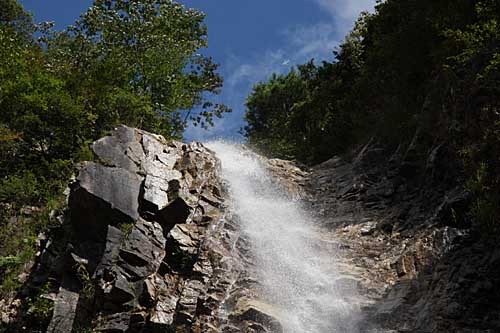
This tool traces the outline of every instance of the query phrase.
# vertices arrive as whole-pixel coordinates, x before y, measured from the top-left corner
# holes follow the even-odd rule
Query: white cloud
[[[292,58],[295,63],[309,60],[310,58],[325,59],[330,57],[334,48],[340,43],[334,27],[331,23],[321,22],[311,26],[297,26],[287,29],[283,33],[287,40],[288,48],[292,50],[293,56]]]
[[[372,11],[377,0],[311,0],[328,12],[332,20],[317,23],[313,25],[298,25],[290,27],[281,32],[282,39],[280,46],[258,54],[248,55],[243,59],[232,54],[228,54],[227,58],[223,61],[222,73],[225,78],[224,93],[216,100],[233,108],[233,113],[225,115],[223,119],[216,119],[214,127],[207,131],[191,125],[187,130],[185,136],[189,140],[195,139],[204,141],[220,137],[232,137],[237,139],[237,132],[243,125],[244,105],[246,98],[255,84],[268,78],[274,73],[287,73],[291,66],[304,63],[313,58],[317,61],[332,60],[333,56],[333,51],[340,43],[352,27],[354,22],[362,11]]]
[[[287,52],[285,49],[280,48],[275,50],[269,50],[260,55],[255,55],[246,62],[242,62],[239,58],[233,55],[229,55],[225,65],[225,71],[230,74],[225,77],[225,90],[229,89],[240,88],[249,84],[254,84],[264,79],[269,76],[274,72],[279,72],[283,71],[282,65],[287,59],[290,63]]]
[[[339,40],[332,24],[324,23],[319,23],[311,26],[295,26],[282,31],[283,41],[280,48],[272,50],[268,50],[262,54],[257,54],[243,62],[237,57],[233,55],[228,56],[225,65],[225,71],[230,74],[226,75],[225,84],[225,90],[229,89],[240,88],[244,86],[252,85],[267,78],[273,73],[282,73],[286,72],[294,65],[304,63],[313,58],[320,60],[331,59],[334,48],[339,44]]]
[[[314,0],[324,9],[328,11],[333,17],[338,17],[347,20],[353,20],[357,18],[362,11],[372,11],[376,1],[374,0]]]
[[[238,139],[238,131],[243,125],[244,103],[253,86],[257,83],[265,80],[275,73],[287,73],[291,66],[304,63],[313,58],[317,60],[332,60],[334,48],[340,43],[334,27],[329,23],[319,23],[311,26],[297,26],[291,27],[281,32],[282,40],[279,48],[267,50],[261,54],[255,54],[245,57],[244,61],[233,54],[229,54],[223,64],[224,84],[224,92],[217,102],[223,103],[233,108],[233,113],[225,115],[223,119],[217,119],[213,127],[206,130],[190,125],[185,132],[185,139],[207,141],[215,138],[233,136],[233,139]]]
[[[354,22],[363,11],[373,12],[376,0],[312,0],[315,2],[323,9],[331,15],[335,24],[338,34],[345,36],[352,27]]]
[[[231,91],[237,88],[247,87],[265,79],[275,72],[282,73],[288,71],[289,66],[303,63],[313,58],[317,60],[331,60],[333,50],[338,46],[350,29],[356,19],[362,11],[372,11],[377,0],[312,0],[332,16],[333,20],[328,22],[320,22],[309,26],[299,25],[290,27],[282,32],[283,40],[280,47],[249,58],[244,62],[233,55],[229,55],[224,67],[226,72],[225,89]]]

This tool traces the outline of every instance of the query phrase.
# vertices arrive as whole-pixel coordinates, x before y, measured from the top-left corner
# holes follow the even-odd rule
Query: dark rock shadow
[[[500,291],[497,287],[500,282],[500,250],[498,246],[481,239],[472,221],[470,210],[471,194],[464,190],[465,181],[458,158],[444,142],[429,149],[416,138],[411,143],[391,149],[373,142],[346,156],[335,157],[313,168],[305,188],[312,194],[307,204],[321,226],[340,234],[348,255],[357,255],[354,261],[358,268],[367,271],[381,270],[369,276],[380,281],[371,281],[376,290],[363,290],[374,303],[363,309],[364,315],[360,331],[437,332],[500,332]],[[341,236],[345,232],[352,232],[353,236]]]

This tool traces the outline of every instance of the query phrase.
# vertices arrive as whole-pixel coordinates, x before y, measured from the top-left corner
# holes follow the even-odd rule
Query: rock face
[[[315,212],[326,237],[340,241],[343,261],[341,266],[346,274],[351,275],[363,295],[368,298],[364,308],[364,317],[361,321],[361,331],[392,332],[500,332],[500,292],[494,287],[500,283],[499,257],[500,251],[497,246],[490,246],[477,236],[467,213],[470,196],[463,188],[463,180],[456,171],[459,167],[450,165],[444,145],[437,146],[430,154],[427,165],[423,166],[415,162],[412,154],[396,151],[393,155],[382,146],[370,143],[351,156],[335,157],[311,169],[304,185],[311,211]]]
[[[256,322],[252,325],[256,327],[256,323],[260,323],[265,325],[269,327],[273,332],[278,333],[283,333],[284,331],[282,326],[280,322],[280,315],[272,306],[256,300],[250,300],[244,298],[238,299],[235,309],[231,316],[237,321],[245,321],[247,320]]]
[[[271,307],[259,301],[255,291],[258,281],[251,280],[254,259],[239,228],[238,221],[226,207],[227,195],[219,177],[220,163],[213,152],[198,143],[187,144],[166,140],[162,137],[140,130],[122,126],[91,145],[96,159],[80,164],[74,183],[70,187],[67,214],[59,217],[62,222],[43,243],[32,272],[15,302],[0,302],[1,324],[0,332],[38,331],[42,328],[51,333],[84,332],[222,332],[281,332],[282,328],[278,316]],[[45,299],[51,305],[42,309],[50,316],[34,326],[24,314],[34,311],[33,301]],[[301,171],[286,161],[276,161],[277,170],[283,174],[290,173],[296,175],[282,185],[298,190],[296,182]]]
[[[227,255],[228,238],[224,236],[223,203],[222,192],[217,174],[219,163],[212,152],[197,143],[187,145],[179,142],[167,141],[161,137],[139,130],[123,126],[116,129],[111,136],[99,140],[92,145],[97,160],[82,163],[69,197],[70,230],[72,237],[64,253],[64,270],[58,278],[61,282],[54,303],[53,316],[47,332],[61,333],[86,328],[101,332],[153,332],[157,331],[180,332],[212,332],[219,324],[212,312],[218,309],[226,291],[224,283],[230,284],[224,271],[232,269],[222,262]]]
[[[199,143],[183,144],[143,131],[123,126],[91,145],[96,158],[80,165],[77,177],[71,188],[65,221],[53,235],[40,238],[41,249],[26,285],[14,301],[0,300],[1,332],[37,331],[17,316],[31,310],[29,299],[40,298],[51,302],[51,318],[45,325],[47,332],[129,332],[260,333],[283,332],[282,315],[278,309],[259,299],[259,282],[255,277],[258,264],[238,224],[238,220],[226,206],[226,194],[219,177],[219,162],[212,152]],[[278,184],[289,192],[291,199],[301,199],[316,216],[318,232],[314,244],[341,253],[337,267],[342,270],[338,288],[359,289],[363,315],[358,326],[362,332],[500,332],[500,324],[500,251],[476,238],[466,213],[470,196],[461,186],[459,176],[442,167],[446,154],[441,145],[431,152],[426,167],[414,162],[411,154],[397,151],[392,157],[383,148],[371,143],[352,156],[336,157],[305,172],[290,161],[265,160]]]

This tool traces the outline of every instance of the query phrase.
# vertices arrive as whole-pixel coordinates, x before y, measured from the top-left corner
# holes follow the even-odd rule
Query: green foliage
[[[76,153],[75,156],[75,160],[80,161],[92,161],[96,159],[95,155],[91,149],[90,144],[91,146],[91,141],[86,141],[80,148]]]
[[[120,0],[108,1],[96,0],[91,8],[72,26],[60,33],[54,33],[46,40],[50,57],[49,61],[53,72],[62,77],[70,84],[74,96],[79,97],[93,120],[95,131],[102,132],[122,123],[160,133],[168,137],[180,138],[189,119],[204,126],[212,122],[213,116],[220,116],[229,110],[223,106],[216,106],[204,101],[205,93],[218,93],[222,83],[221,77],[216,73],[217,65],[210,59],[196,53],[200,48],[207,46],[207,29],[203,23],[204,14],[195,10],[185,10],[183,6],[170,0]],[[197,106],[203,110],[196,116],[182,117],[180,110],[187,110]]]
[[[17,0],[0,0],[0,259],[0,296],[7,295],[18,287],[18,276],[34,257],[37,234],[48,230],[54,224],[49,218],[50,210],[60,208],[64,202],[61,195],[74,171],[75,162],[95,159],[88,145],[120,124],[130,125],[163,134],[168,138],[181,138],[188,121],[206,127],[213,124],[213,119],[231,110],[222,105],[213,105],[205,100],[209,94],[218,94],[223,81],[217,72],[217,66],[211,59],[198,54],[199,49],[207,46],[207,31],[204,21],[204,14],[195,10],[187,10],[181,5],[171,0],[96,0],[75,24],[59,32],[53,31],[50,23],[35,25],[31,17]],[[25,206],[36,206],[40,210],[28,217],[20,213]],[[197,108],[197,113],[189,111]]]
[[[72,171],[71,162],[62,160],[54,160],[56,161],[42,163],[39,166],[38,174],[33,173],[35,171],[19,170],[17,174],[13,174],[5,177],[4,179],[0,179],[0,203],[9,203],[12,207],[18,209],[24,206],[46,204],[53,200],[57,200],[58,196],[67,185],[68,178]]]
[[[119,224],[119,230],[122,232],[124,240],[128,237],[134,228],[135,224],[132,222],[123,222]]]
[[[95,289],[92,278],[88,271],[86,267],[83,263],[77,263],[75,267],[76,269],[77,275],[79,279],[82,286],[82,288],[81,292],[82,296],[88,299],[92,299],[94,295],[95,291]]]
[[[49,24],[39,26],[42,43],[35,42],[33,35],[35,29],[30,17],[16,0],[1,0],[0,5],[0,116],[0,180],[4,186],[0,193],[0,202],[12,201],[17,193],[31,202],[38,201],[42,203],[60,190],[60,183],[67,182],[73,162],[91,157],[86,145],[121,123],[158,132],[170,138],[180,138],[189,119],[204,126],[229,109],[203,101],[206,93],[218,93],[223,81],[216,72],[217,65],[196,52],[207,45],[207,33],[203,14],[195,10],[185,10],[183,6],[173,1],[161,0],[135,1],[97,1],[74,25],[61,32],[52,31]],[[200,107],[201,112],[183,118],[180,111]],[[27,180],[23,191],[21,181]]]
[[[62,197],[49,200],[42,209],[33,211],[28,215],[24,215],[19,213],[18,207],[11,207],[11,209],[0,209],[0,282],[0,298],[6,298],[18,289],[20,284],[18,276],[25,271],[28,264],[33,261],[38,250],[37,245],[37,237],[42,232],[47,232],[51,227],[58,226],[57,222],[51,219],[51,211],[61,213],[65,203]]]
[[[27,303],[28,307],[27,315],[30,320],[30,324],[32,329],[44,330],[48,325],[52,316],[54,304],[52,300],[45,298],[44,295],[52,291],[52,287],[50,283],[47,283],[38,290],[35,295],[29,298]]]
[[[35,319],[35,323],[41,327],[46,327],[47,325],[42,323],[48,323],[52,315],[53,309],[53,301],[40,297],[39,297],[31,301],[30,313],[29,314]]]
[[[309,164],[323,161],[373,137],[389,147],[409,145],[417,132],[422,158],[434,144],[445,144],[463,158],[464,170],[475,198],[473,212],[480,225],[493,234],[500,234],[498,215],[500,204],[500,33],[500,2],[493,0],[449,0],[443,1],[421,0],[387,0],[378,2],[374,14],[362,15],[355,28],[336,52],[334,62],[317,65],[309,63],[294,70],[287,76],[274,76],[267,82],[258,84],[248,98],[246,118],[250,124],[243,130],[249,141],[269,155],[294,158]],[[304,91],[287,94],[294,86]]]
[[[0,295],[3,297],[8,295],[19,287],[20,284],[18,280],[18,270],[15,269],[20,266],[23,262],[20,256],[7,255],[9,256],[0,257],[0,270],[2,278],[2,282],[0,285]]]
[[[39,185],[37,179],[33,173],[29,172],[21,176],[12,175],[0,181],[0,202],[17,202],[27,204],[36,202],[39,197]]]
[[[287,75],[273,75],[269,81],[257,84],[247,100],[246,119],[249,125],[244,128],[244,133],[250,143],[266,154],[284,158],[294,158],[308,164],[320,163],[332,155],[343,151],[354,139],[358,132],[362,132],[362,127],[354,128],[353,123],[364,115],[348,112],[354,101],[354,92],[350,90],[363,65],[362,53],[363,47],[361,43],[367,17],[363,15],[358,21],[355,28],[336,53],[337,63],[324,63],[320,66],[314,65],[313,61],[295,68]]]
[[[500,235],[500,226],[498,218],[498,213],[500,210],[500,196],[497,195],[493,197],[492,196],[485,198],[484,196],[480,198],[476,199],[473,205],[472,212],[480,226],[488,237],[497,240]]]
[[[4,257],[0,257],[0,269],[14,265],[18,265],[20,262],[20,258],[17,256],[8,256]]]
[[[0,21],[4,24],[10,24],[14,22],[20,18],[21,16],[25,15],[25,13],[22,7],[17,1],[13,0],[0,0],[0,9],[2,9],[0,12]]]
[[[467,187],[474,195],[474,200],[472,206],[472,212],[478,224],[483,230],[488,237],[497,240],[500,235],[500,223],[499,219],[500,205],[500,193],[498,183],[498,174],[492,170],[488,170],[489,165],[483,162],[481,162],[477,168],[474,175],[470,177],[467,183]]]
[[[25,11],[21,4],[19,4],[17,0],[0,0],[0,26],[3,33],[5,30],[9,30],[14,31],[25,39],[28,39],[35,29],[35,27],[32,21],[31,15]],[[3,34],[0,31],[0,36]]]
[[[11,225],[7,226],[2,226],[2,234],[0,237],[2,244],[0,247],[0,252],[2,255],[9,254],[1,257],[0,258],[0,297],[6,299],[14,293],[20,286],[19,276],[22,272],[25,266],[24,265],[33,259],[36,251],[35,246],[36,236],[34,236],[28,228],[23,228],[23,226],[16,226]],[[15,256],[9,253],[16,253]]]
[[[245,128],[250,143],[255,145],[260,150],[265,153],[273,153],[282,158],[289,158],[295,154],[293,140],[295,137],[295,133],[289,133],[288,128],[291,121],[292,114],[291,109],[296,103],[305,98],[306,91],[304,82],[297,71],[293,70],[287,75],[274,75],[268,82],[257,84],[254,88],[253,93],[248,99],[246,104],[248,111],[245,116],[249,126]]]
[[[78,325],[72,330],[76,333],[93,333],[94,331],[91,327],[79,326]]]

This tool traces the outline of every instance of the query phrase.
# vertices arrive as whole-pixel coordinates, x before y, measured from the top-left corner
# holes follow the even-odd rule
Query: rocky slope
[[[48,236],[40,237],[40,250],[21,291],[15,298],[1,301],[2,326],[0,332],[35,332],[41,326],[30,321],[35,310],[33,300],[43,300],[47,306],[47,332],[283,332],[279,311],[258,298],[259,281],[255,279],[256,260],[236,218],[228,207],[228,196],[220,176],[220,163],[212,151],[197,143],[187,145],[139,130],[123,126],[92,145],[96,160],[82,163],[69,193],[67,214],[59,217],[61,225]],[[460,176],[447,170],[447,152],[441,145],[431,152],[425,166],[418,164],[410,152],[390,154],[382,147],[370,143],[354,155],[334,158],[309,170],[301,169],[289,161],[263,159],[279,185],[288,191],[291,200],[301,200],[316,217],[317,238],[313,241],[330,254],[343,275],[338,288],[358,290],[353,302],[362,310],[356,327],[362,332],[500,332],[500,293],[496,287],[500,282],[500,252],[478,239],[466,214],[469,196],[462,188]]]
[[[223,192],[218,175],[219,163],[213,153],[198,143],[186,144],[166,140],[160,136],[123,126],[116,129],[112,135],[95,142],[92,146],[96,160],[82,163],[69,195],[67,216],[61,217],[62,225],[50,238],[42,241],[41,250],[28,280],[15,300],[2,303],[2,329],[9,331],[35,331],[35,326],[26,319],[33,308],[29,301],[35,298],[49,300],[51,317],[46,332],[212,332],[227,331],[258,324],[251,319],[256,318],[265,325],[269,321],[251,302],[235,305],[228,312],[223,305],[229,297],[228,293],[239,275],[240,258],[234,248],[238,233],[236,225],[226,215]]]
[[[309,195],[308,199],[311,210],[317,213],[325,237],[340,240],[343,262],[343,268],[367,299],[363,309],[364,316],[360,324],[360,331],[435,332],[500,332],[500,293],[497,287],[500,282],[500,252],[497,246],[492,246],[482,241],[476,233],[467,214],[470,197],[463,189],[463,181],[450,165],[445,146],[439,146],[429,153],[426,165],[420,165],[410,152],[391,154],[382,147],[371,143],[352,156],[336,157],[311,169],[304,186]]]

